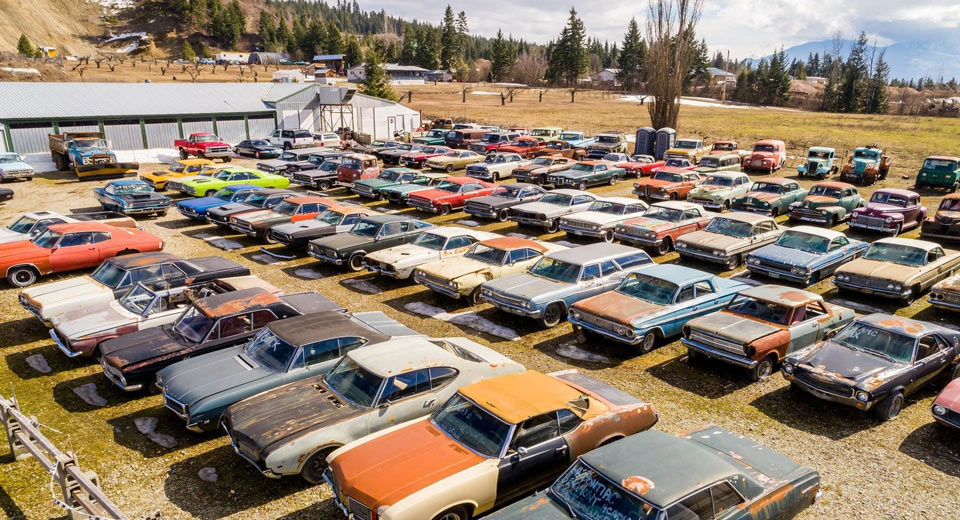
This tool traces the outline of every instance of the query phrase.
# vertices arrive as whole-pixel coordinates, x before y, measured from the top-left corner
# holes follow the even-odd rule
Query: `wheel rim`
[[[14,279],[18,285],[28,284],[34,279],[33,273],[27,270],[18,270],[14,275]]]
[[[326,191],[324,190],[328,190],[330,187],[330,186],[329,182],[321,182],[319,186],[320,189]]]
[[[554,304],[547,307],[544,312],[544,320],[545,324],[552,325],[559,323],[560,315],[560,311],[557,305]]]
[[[554,221],[549,222],[546,228],[548,232],[553,233],[558,231],[558,221],[554,220]]]
[[[444,514],[436,519],[439,520],[464,520],[458,514],[451,512]]]
[[[768,378],[772,372],[772,364],[769,359],[765,359],[759,363],[757,374],[759,380],[763,380]]]
[[[605,232],[604,237],[605,242],[610,243],[614,242],[615,237],[614,236],[614,232],[613,230],[609,230]]]
[[[667,240],[663,240],[660,245],[659,245],[657,250],[659,254],[659,255],[663,255],[667,254],[670,250],[670,246],[668,241]]]
[[[586,189],[586,184],[582,182],[578,185],[578,189],[582,190],[580,191],[585,191]]]
[[[648,332],[644,337],[642,343],[642,348],[643,352],[648,352],[652,350],[656,339],[654,332]]]
[[[898,416],[902,408],[904,398],[902,394],[898,394],[893,397],[890,408],[888,411],[888,418],[892,419]]]
[[[508,220],[508,211],[506,210],[501,210],[499,213],[499,221],[504,222]]]
[[[362,268],[363,264],[363,257],[359,255],[356,255],[350,259],[350,266],[354,271],[358,271]]]
[[[739,264],[739,262],[738,257],[734,256],[727,262],[727,267],[731,270],[735,269]]]

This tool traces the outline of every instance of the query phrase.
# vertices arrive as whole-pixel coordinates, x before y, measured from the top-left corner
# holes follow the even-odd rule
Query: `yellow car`
[[[140,173],[140,179],[147,183],[156,191],[163,191],[166,187],[167,182],[171,179],[194,176],[199,175],[205,168],[214,167],[214,163],[208,159],[195,158],[177,160],[170,164],[167,170],[144,173]]]
[[[560,139],[560,135],[563,133],[563,129],[558,127],[539,127],[533,129],[530,133],[530,137],[535,137],[547,142],[558,140]]]
[[[468,165],[484,161],[485,156],[475,152],[466,150],[452,150],[442,155],[433,157],[426,160],[424,164],[425,169],[432,170],[442,170],[448,172],[466,168]]]

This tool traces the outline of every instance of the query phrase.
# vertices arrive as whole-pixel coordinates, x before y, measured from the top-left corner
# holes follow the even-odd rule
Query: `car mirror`
[[[387,409],[390,405],[390,401],[389,399],[385,399],[383,402],[379,403],[378,408],[381,409]]]
[[[517,453],[522,457],[526,456],[528,453],[528,451],[526,447],[522,447],[522,446],[517,449]]]

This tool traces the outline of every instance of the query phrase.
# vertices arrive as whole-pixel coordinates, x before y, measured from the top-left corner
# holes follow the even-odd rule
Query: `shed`
[[[289,61],[289,57],[285,54],[276,52],[254,52],[249,55],[248,63],[256,65],[275,64],[279,64],[286,61]]]
[[[428,70],[418,66],[393,64],[385,64],[384,68],[390,80],[390,85],[411,85],[424,84],[426,79]],[[360,82],[365,80],[365,66],[361,64],[353,67],[347,70],[347,79],[351,82]]]
[[[328,55],[318,55],[314,56],[312,61],[316,66],[330,69],[341,75],[343,71],[343,66],[344,54],[330,54]]]
[[[442,69],[438,70],[431,70],[427,71],[426,76],[426,81],[447,82],[451,82],[453,79],[453,71],[446,69]]]

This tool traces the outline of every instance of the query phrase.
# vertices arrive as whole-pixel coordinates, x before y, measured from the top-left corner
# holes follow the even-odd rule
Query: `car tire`
[[[509,210],[507,209],[502,209],[498,211],[497,217],[500,222],[505,222],[508,220],[509,216]]]
[[[465,506],[456,506],[442,512],[434,517],[433,520],[470,520],[471,516],[470,513]]]
[[[263,240],[268,244],[274,244],[279,243],[277,239],[273,237],[269,230],[265,230],[263,236]]]
[[[724,263],[728,271],[736,269],[740,264],[740,255],[733,255]]]
[[[656,346],[658,339],[658,333],[654,330],[649,330],[643,337],[641,341],[638,345],[641,354],[646,354],[652,351]]]
[[[703,360],[704,356],[699,352],[691,348],[687,348],[687,362],[691,364],[697,364]]]
[[[774,218],[778,217],[779,215],[779,208],[774,207],[772,208],[771,209],[771,217]]]
[[[608,243],[612,243],[615,241],[614,230],[611,229],[606,231],[603,236],[604,242]]]
[[[362,253],[355,253],[348,259],[348,266],[351,271],[356,272],[363,270],[363,261],[366,256]]]
[[[581,181],[577,186],[577,189],[582,191],[586,191],[587,190],[587,186],[586,182]]]
[[[920,295],[920,286],[914,286],[910,291],[908,295],[904,299],[904,303],[907,305],[911,305]]]
[[[660,257],[661,256],[665,255],[672,251],[673,249],[672,239],[668,236],[661,241],[659,247],[658,245],[656,251]]]
[[[559,219],[554,219],[549,221],[545,227],[548,233],[555,233],[559,231]]]
[[[724,200],[723,204],[722,205],[722,211],[729,211],[731,208],[731,204],[729,200]]]
[[[832,228],[839,224],[839,219],[837,215],[833,214],[830,218],[827,224],[827,228]]]
[[[312,485],[317,485],[324,482],[322,476],[328,466],[325,459],[336,449],[331,447],[320,450],[310,456],[304,464],[300,474],[301,478]]]
[[[898,236],[901,233],[902,229],[902,223],[898,223],[895,228],[892,235],[894,237]]]
[[[330,181],[326,180],[318,182],[318,189],[322,191],[330,190],[331,186],[331,185]]]
[[[481,287],[478,286],[470,293],[468,301],[469,301],[471,305],[478,305],[482,303],[482,301],[480,298],[481,291]]]
[[[184,149],[180,149],[179,152],[180,159],[187,159],[188,157],[188,155]]]
[[[559,303],[551,303],[544,309],[543,314],[539,320],[540,324],[545,328],[549,329],[555,327],[562,321],[564,314],[562,305]]]
[[[166,216],[168,211],[167,210],[164,210],[157,212],[157,216],[160,218],[164,217]]]
[[[750,376],[753,381],[760,381],[768,379],[773,373],[775,369],[775,359],[773,355],[768,355],[759,362],[751,369]]]
[[[228,157],[222,157],[222,162],[227,163],[231,162],[232,161],[232,157],[226,156]]]
[[[492,182],[498,182],[499,180],[499,173],[495,172],[492,175]]]
[[[618,179],[616,175],[612,175],[609,181],[609,185],[612,186],[616,185]]]
[[[283,144],[283,148],[286,152],[286,150],[290,150],[292,147],[289,142],[287,142]]]
[[[896,418],[902,410],[904,402],[904,396],[902,392],[898,391],[890,395],[880,403],[878,405],[874,410],[874,412],[877,418],[883,421],[890,421]]]
[[[441,216],[446,216],[450,214],[452,210],[451,206],[448,204],[444,204],[439,208],[438,213]]]
[[[449,164],[445,167],[445,171],[448,173],[452,173],[454,170],[455,169],[453,164]]]
[[[254,157],[257,159],[261,159],[261,153],[258,151],[257,150],[254,154]],[[238,155],[240,155],[239,152]]]
[[[217,190],[209,190],[203,195],[206,197],[213,197],[216,193]]]
[[[11,269],[7,274],[8,283],[14,287],[21,288],[29,286],[35,283],[38,278],[38,272],[31,266],[22,266]]]

